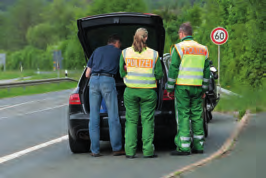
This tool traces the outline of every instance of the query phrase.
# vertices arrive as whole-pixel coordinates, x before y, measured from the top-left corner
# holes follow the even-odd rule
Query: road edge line
[[[236,140],[241,131],[244,127],[247,122],[248,124],[249,119],[251,118],[251,114],[250,113],[246,113],[239,122],[236,127],[236,128],[230,136],[224,143],[216,152],[205,158],[196,162],[179,169],[165,176],[162,177],[165,178],[176,178],[178,177],[185,172],[190,171],[193,169],[195,169],[198,167],[206,164],[217,158],[218,158],[227,152],[231,149],[233,144]]]
[[[42,148],[47,147],[54,144],[59,143],[63,141],[68,139],[68,135],[64,135],[64,136],[54,139],[44,143],[42,143],[38,145],[33,146],[28,148],[11,154],[1,157],[0,158],[0,165],[6,162],[25,155],[31,152],[38,150]]]
[[[16,115],[12,117],[18,116],[22,116],[32,114],[39,112],[43,112],[44,111],[56,109],[64,106],[67,106],[69,104],[63,104],[61,105],[57,105],[57,106],[44,109],[42,109],[30,112]],[[0,117],[0,121],[4,119],[11,118],[9,117]]]
[[[26,95],[13,96],[11,97],[0,98],[0,100],[17,98],[18,97],[31,96],[45,94],[49,94],[54,92],[58,92],[66,90],[71,90],[73,91],[76,87],[68,89],[66,89],[55,91],[51,91],[43,93],[30,94]],[[71,91],[70,91],[69,96],[71,93]]]

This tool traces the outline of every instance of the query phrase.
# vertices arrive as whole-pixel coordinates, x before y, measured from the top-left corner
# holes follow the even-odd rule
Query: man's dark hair
[[[115,43],[116,41],[120,41],[121,43],[121,41],[120,37],[116,34],[113,34],[109,36],[108,40],[108,44],[111,43]]]
[[[180,27],[179,32],[182,31],[185,35],[190,36],[192,36],[193,32],[192,26],[191,26],[190,22],[185,22],[187,23],[183,23]]]

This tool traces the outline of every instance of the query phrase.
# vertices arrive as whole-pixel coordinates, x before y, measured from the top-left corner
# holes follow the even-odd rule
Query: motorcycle
[[[204,101],[204,112],[206,119],[207,123],[209,123],[212,119],[212,112],[218,103],[220,99],[220,95],[217,90],[217,87],[215,81],[216,80],[218,79],[218,70],[213,66],[213,62],[211,61],[209,61],[210,67],[210,74],[209,87],[205,94],[206,94]]]

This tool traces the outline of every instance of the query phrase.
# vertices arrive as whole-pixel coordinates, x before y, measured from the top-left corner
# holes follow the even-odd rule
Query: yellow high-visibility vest
[[[193,40],[188,40],[190,41],[184,41],[177,44],[175,44],[175,48],[179,55],[181,60],[181,63],[179,67],[179,73],[176,82],[177,85],[201,86],[202,86],[203,78],[203,73],[205,61],[208,57],[208,51],[207,47],[200,44]]]
[[[124,58],[127,69],[127,74],[124,79],[124,83],[125,83],[127,87],[136,88],[155,88],[157,87],[156,80],[154,73],[155,65],[158,58],[158,52],[154,50],[147,47],[145,50],[140,53],[134,51],[133,47],[130,47],[125,49],[121,52]]]

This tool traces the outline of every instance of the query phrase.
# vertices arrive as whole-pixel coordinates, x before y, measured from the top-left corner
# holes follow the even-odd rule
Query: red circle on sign
[[[226,29],[221,27],[216,27],[218,28],[213,29],[210,36],[213,43],[214,43],[218,45],[222,45],[223,44],[227,41],[229,36],[227,30]],[[224,32],[225,33],[225,37],[223,41],[219,41],[221,42],[215,40],[214,36],[215,32],[218,32],[216,31],[220,30]]]

